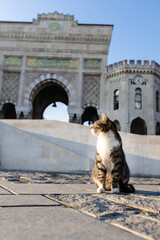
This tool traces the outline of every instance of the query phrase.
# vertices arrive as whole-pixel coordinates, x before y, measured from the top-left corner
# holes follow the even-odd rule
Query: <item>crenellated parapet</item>
[[[70,21],[74,21],[74,15],[65,14],[61,13],[59,13],[55,11],[56,12],[50,13],[45,14],[47,13],[38,14],[37,17],[37,19],[33,19],[33,23],[35,23],[35,24],[41,20],[61,20]]]
[[[153,61],[145,60],[144,61],[140,60],[135,61],[135,60],[124,60],[107,66],[106,71],[107,78],[110,77],[121,74],[126,73],[137,73],[141,74],[145,73],[150,74],[154,74],[160,76],[160,66],[157,62]]]

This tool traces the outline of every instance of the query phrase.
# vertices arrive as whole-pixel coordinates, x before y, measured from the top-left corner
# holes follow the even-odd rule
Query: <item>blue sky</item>
[[[160,0],[1,0],[0,7],[0,21],[32,21],[33,18],[37,18],[37,14],[45,12],[46,13],[57,11],[60,13],[74,15],[75,19],[80,23],[101,24],[113,24],[114,26],[108,59],[108,64],[109,64],[126,59],[143,60],[154,60],[160,64]],[[62,106],[60,105],[57,109],[50,107],[49,108],[45,115],[48,119],[52,118],[58,120],[60,111],[67,115],[59,118],[68,120],[67,107]],[[50,115],[54,109],[54,117]]]
[[[76,20],[80,23],[112,24],[114,25],[114,27],[108,60],[108,64],[110,64],[125,59],[129,59],[154,60],[160,64],[160,0],[22,0],[1,0],[0,11],[0,20],[17,21],[32,21],[32,19],[37,17],[37,13],[45,12],[45,13],[57,11],[61,13],[74,15]]]

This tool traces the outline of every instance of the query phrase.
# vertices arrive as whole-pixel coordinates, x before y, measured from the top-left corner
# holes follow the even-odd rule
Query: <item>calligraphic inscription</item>
[[[22,58],[20,57],[5,57],[5,64],[4,62],[5,66],[21,66],[22,60]]]
[[[86,59],[88,60],[84,60],[84,68],[87,69],[100,69],[101,67],[101,60],[93,59]]]
[[[28,59],[27,63],[28,67],[38,67],[45,68],[43,67],[50,68],[64,68],[77,69],[78,67],[78,60],[76,59],[54,59],[38,58],[28,58]]]

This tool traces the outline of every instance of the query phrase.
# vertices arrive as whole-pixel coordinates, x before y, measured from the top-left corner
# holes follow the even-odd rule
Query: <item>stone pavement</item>
[[[136,191],[134,194],[112,194],[108,192],[101,194],[97,194],[95,187],[91,179],[90,174],[62,174],[33,172],[0,171],[0,239],[5,240],[40,240],[49,239],[59,240],[68,239],[72,240],[76,239],[110,239],[108,240],[117,239],[127,240],[146,239],[160,239],[160,178],[131,178],[130,182],[134,184]]]

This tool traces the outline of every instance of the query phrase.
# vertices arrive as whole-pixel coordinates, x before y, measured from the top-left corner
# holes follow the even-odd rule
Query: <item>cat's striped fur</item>
[[[91,128],[92,134],[98,137],[97,143],[96,160],[92,172],[93,179],[97,187],[97,193],[101,193],[105,191],[111,191],[114,193],[124,192],[125,193],[131,193],[135,191],[133,185],[128,184],[130,176],[130,172],[128,166],[126,162],[125,155],[122,148],[122,141],[120,136],[114,123],[104,114],[102,114],[102,119],[96,121]]]

